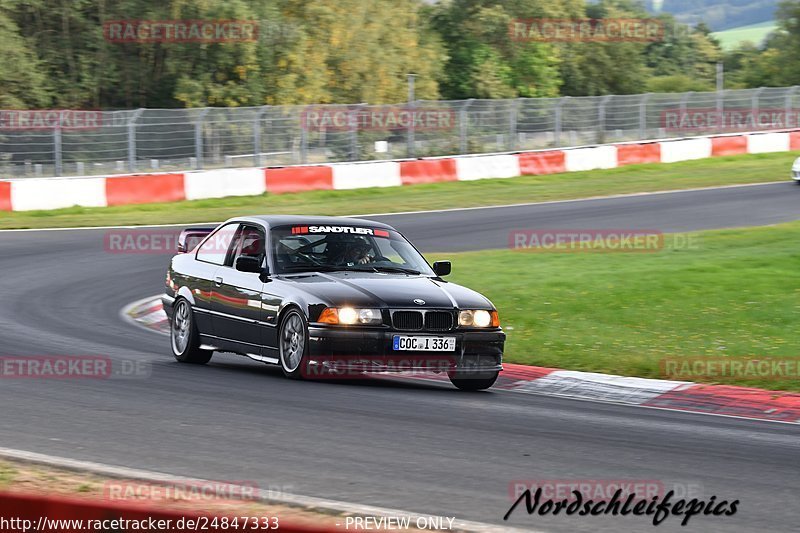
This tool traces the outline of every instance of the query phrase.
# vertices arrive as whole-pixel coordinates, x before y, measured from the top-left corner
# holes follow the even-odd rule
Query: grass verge
[[[453,182],[386,188],[375,188],[335,191],[317,191],[280,195],[269,195],[99,208],[75,207],[51,211],[0,212],[0,229],[184,223],[221,221],[231,217],[252,214],[306,214],[329,215],[426,210],[570,199],[607,195],[774,181],[786,178],[796,153],[780,153],[731,156],[667,164],[631,165],[614,169],[467,182]]]
[[[654,378],[665,378],[660,365],[664,358],[797,358],[800,354],[800,251],[796,244],[800,239],[800,221],[776,226],[694,233],[694,249],[672,246],[672,239],[682,237],[666,235],[664,250],[651,253],[549,253],[509,250],[437,255],[429,259],[453,259],[453,273],[449,279],[484,293],[499,309],[502,323],[507,332],[506,358],[508,362]],[[719,382],[775,390],[800,391],[800,379],[745,377],[723,380],[713,376],[696,376],[687,381]]]

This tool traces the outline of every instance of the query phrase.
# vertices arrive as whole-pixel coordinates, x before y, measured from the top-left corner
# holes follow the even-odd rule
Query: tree
[[[509,1],[455,0],[449,3],[441,3],[428,12],[431,25],[442,37],[449,59],[445,65],[441,81],[442,91],[446,98],[454,99],[471,98],[492,98],[556,96],[561,82],[558,67],[560,60],[552,44],[514,39],[509,31],[510,24],[516,20],[543,17],[557,18],[567,16],[566,2],[559,1],[547,2],[535,0]]]
[[[0,47],[3,51],[3,60],[0,64],[0,107],[22,109],[30,107],[36,107],[47,106],[50,101],[50,93],[46,77],[37,58],[29,48],[29,43],[20,35],[19,28],[9,15],[8,3],[4,2],[0,4]]]

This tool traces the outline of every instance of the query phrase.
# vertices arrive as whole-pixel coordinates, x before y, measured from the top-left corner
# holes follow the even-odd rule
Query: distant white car
[[[800,185],[800,157],[798,157],[793,163],[791,171],[792,178],[796,184]]]

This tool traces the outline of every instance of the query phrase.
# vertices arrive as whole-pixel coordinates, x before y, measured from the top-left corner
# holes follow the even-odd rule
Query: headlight
[[[463,310],[459,312],[459,326],[474,327],[484,328],[487,327],[499,327],[499,319],[497,311],[475,310]]]
[[[383,320],[380,309],[366,309],[346,307],[340,308],[325,308],[317,321],[321,323],[334,324],[352,325],[359,324],[381,324]]]

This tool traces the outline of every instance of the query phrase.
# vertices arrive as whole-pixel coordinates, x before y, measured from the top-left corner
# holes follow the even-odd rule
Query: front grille
[[[392,314],[392,324],[394,328],[399,330],[416,331],[424,330],[431,331],[450,331],[453,327],[453,316],[452,312],[446,311],[394,311]]]
[[[395,311],[392,316],[393,325],[396,329],[403,330],[421,330],[423,326],[423,320],[422,313],[418,311]]]
[[[431,311],[426,313],[424,318],[426,330],[443,331],[447,331],[451,329],[453,325],[453,317],[452,313],[444,311]]]

